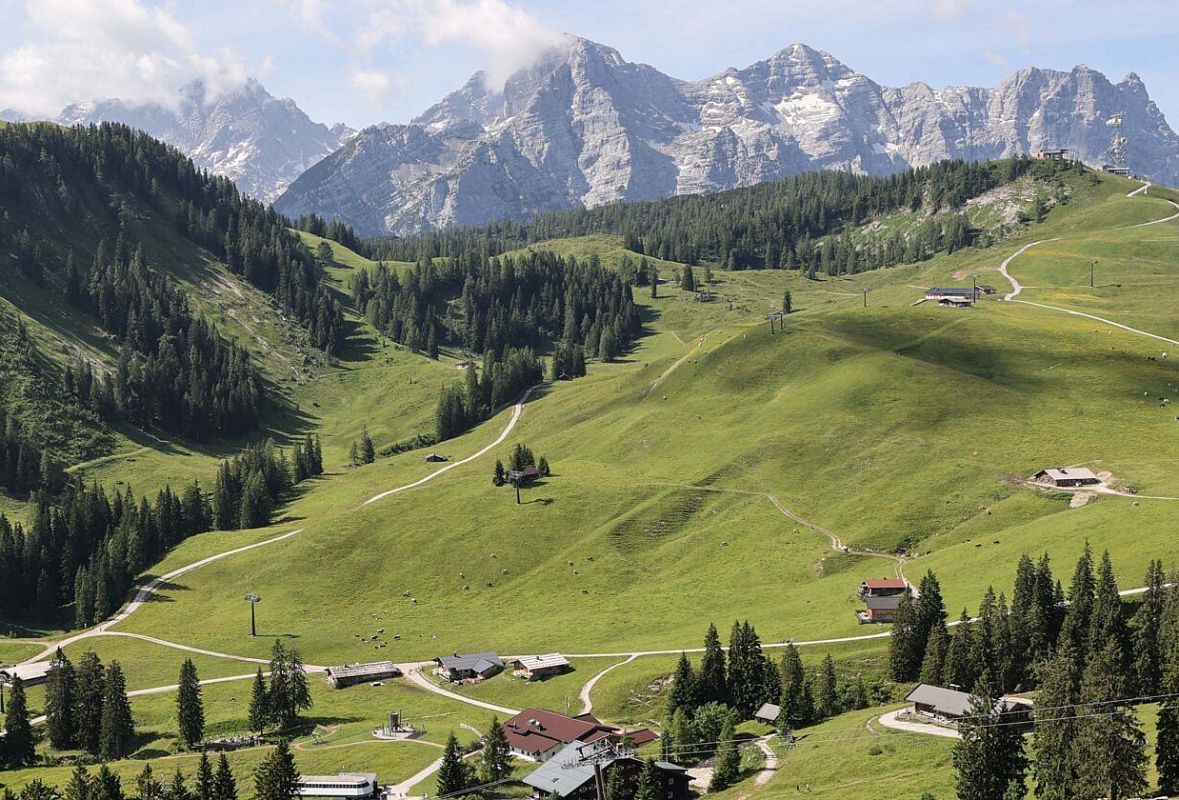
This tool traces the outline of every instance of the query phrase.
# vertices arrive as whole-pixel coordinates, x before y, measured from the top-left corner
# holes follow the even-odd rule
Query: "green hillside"
[[[337,357],[283,372],[282,361],[299,352],[266,314],[267,302],[246,292],[229,333],[245,341],[290,405],[267,434],[320,434],[328,470],[292,500],[269,530],[195,535],[171,552],[153,575],[241,545],[296,531],[289,537],[188,573],[113,629],[239,657],[266,658],[275,637],[286,637],[309,664],[324,665],[389,657],[408,663],[455,651],[491,649],[503,654],[559,651],[574,657],[577,672],[558,683],[529,687],[503,676],[461,693],[508,707],[559,706],[597,672],[633,652],[698,647],[708,621],[750,620],[766,644],[880,633],[856,623],[860,580],[892,574],[898,557],[909,579],[934,569],[951,612],[976,609],[988,584],[1008,591],[1019,555],[1049,552],[1062,579],[1085,543],[1110,552],[1123,587],[1138,585],[1151,559],[1179,562],[1172,526],[1179,496],[1179,419],[1162,399],[1176,395],[1179,336],[1179,220],[1145,225],[1176,213],[1162,190],[1129,197],[1137,182],[1081,173],[1067,178],[1068,200],[992,247],[969,247],[893,268],[807,278],[803,270],[713,270],[712,303],[673,285],[669,261],[656,297],[634,288],[645,335],[614,363],[591,362],[588,377],[541,386],[501,445],[414,488],[365,502],[439,470],[414,450],[346,467],[348,448],[366,426],[379,450],[432,428],[439,389],[461,379],[454,352],[434,361],[390,341],[363,317],[346,308],[348,345]],[[882,709],[845,714],[818,726],[756,797],[790,793],[801,782],[823,797],[875,797],[881,781],[910,794],[950,791],[949,742],[865,727]],[[225,446],[199,447],[116,430],[114,452],[82,467],[89,478],[151,486],[186,475],[208,475]],[[432,738],[466,722],[483,728],[490,712],[397,683],[368,705],[357,699],[368,687],[317,695],[313,718],[361,737],[393,706],[442,716],[430,726]],[[660,683],[675,662],[660,655],[608,673],[591,695],[607,718],[641,722],[659,713]],[[1043,467],[1082,464],[1111,474],[1138,497],[1100,496],[1076,508],[1066,495],[1040,492],[1015,483]],[[125,661],[133,688],[168,681],[183,656],[101,639],[106,655]],[[641,257],[619,235],[599,233],[527,245],[616,266]],[[493,465],[520,442],[548,460],[554,474],[521,492],[491,484]],[[167,695],[134,700],[147,732],[142,758],[173,752]],[[494,442],[514,417],[507,410],[434,449],[455,462]],[[241,729],[246,682],[210,688],[210,721],[220,733]],[[881,676],[885,639],[833,648],[840,670]],[[346,301],[351,276],[375,263],[330,241],[327,288]],[[999,289],[968,309],[921,302],[926,286],[969,286],[973,279]],[[374,763],[401,781],[432,759],[395,749],[341,766]],[[88,342],[35,304],[26,313],[46,340]],[[253,665],[208,655],[201,665],[210,677],[252,672]],[[1044,241],[1009,262],[1024,302],[1000,301],[1011,288],[997,268],[1023,246]],[[259,637],[249,637],[243,593],[259,592]],[[338,768],[310,745],[296,755],[305,770]],[[789,290],[794,311],[774,334],[764,316],[779,308]],[[360,639],[374,628],[374,614],[393,640],[386,651]],[[862,779],[850,780],[833,764],[864,760]],[[39,774],[34,769],[12,776],[17,785]],[[313,251],[325,240],[299,233]],[[210,316],[225,304],[207,297]]]

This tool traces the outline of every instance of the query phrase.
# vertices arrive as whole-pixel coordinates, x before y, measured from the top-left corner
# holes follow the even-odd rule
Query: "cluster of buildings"
[[[895,620],[897,609],[904,594],[909,587],[903,579],[896,578],[867,579],[860,584],[858,596],[865,604],[865,609],[856,611],[856,615],[861,624],[891,623]]]
[[[980,285],[972,287],[931,287],[925,291],[925,300],[936,302],[941,306],[956,307],[967,307],[972,305],[982,296],[996,293],[996,288],[988,285]]]
[[[513,756],[536,762],[546,762],[567,746],[576,742],[586,745],[605,743],[617,747],[638,747],[657,740],[659,736],[647,728],[629,730],[606,724],[591,714],[572,716],[536,708],[528,708],[501,724]]]
[[[456,652],[449,656],[439,656],[434,659],[434,674],[450,682],[478,681],[493,677],[505,669],[505,661],[497,654],[490,651],[461,654]],[[531,681],[547,679],[571,671],[573,665],[558,652],[540,655],[518,657],[510,663],[516,677]]]
[[[600,769],[604,781],[609,782],[616,770],[632,792],[645,762],[634,754],[634,749],[657,740],[659,736],[649,729],[626,729],[607,724],[590,714],[572,716],[530,707],[502,723],[512,756],[539,764],[537,768],[521,780],[538,800],[597,800],[596,770]],[[364,800],[377,797],[380,791],[377,774],[364,772],[342,772],[336,776],[310,775],[300,778],[298,793],[301,798],[339,798],[345,800]],[[691,778],[683,767],[659,760],[656,764],[665,800],[687,800]]]

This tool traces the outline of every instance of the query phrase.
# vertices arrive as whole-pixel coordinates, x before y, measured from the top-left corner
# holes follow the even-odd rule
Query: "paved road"
[[[878,720],[883,727],[905,732],[957,739],[961,737],[957,730],[928,723],[916,723],[897,719],[897,715],[908,710],[905,708],[886,713],[880,716]]]
[[[362,507],[378,501],[385,498],[420,486],[442,475],[451,470],[476,460],[501,445],[514,428],[522,416],[525,404],[531,395],[535,387],[530,387],[512,408],[512,413],[508,423],[496,439],[486,446],[472,455],[458,461],[450,463],[416,481],[375,495],[364,502]]]

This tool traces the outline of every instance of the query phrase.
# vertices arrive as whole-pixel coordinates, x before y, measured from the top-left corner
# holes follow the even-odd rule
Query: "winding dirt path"
[[[607,667],[600,671],[589,679],[583,686],[579,694],[579,699],[582,704],[581,709],[579,713],[584,714],[591,713],[593,706],[591,694],[598,681],[608,673],[617,668],[634,661],[639,656],[635,655],[631,655],[625,659]]]
[[[1012,287],[1012,291],[1005,295],[1003,301],[1012,301],[1023,291],[1023,286],[1009,273],[1008,268],[1011,262],[1031,248],[1047,242],[1058,241],[1059,237],[1041,240],[1027,244],[1005,259],[1000,265],[999,272],[1008,280]]]
[[[163,587],[176,578],[219,560],[282,541],[301,533],[305,529],[301,528],[293,531],[210,556],[150,580],[136,591],[131,601],[116,615],[92,628],[58,641],[47,643],[44,650],[35,656],[25,660],[21,664],[29,664],[49,658],[57,648],[64,647],[85,639],[106,634],[111,627],[126,619],[137,610]],[[155,640],[150,637],[140,636],[145,639],[168,646],[200,653],[216,655],[225,655],[190,648],[161,640]],[[224,656],[231,658],[239,658],[234,656]]]
[[[478,459],[502,444],[518,423],[523,414],[524,406],[536,387],[530,387],[513,406],[511,416],[506,426],[495,440],[472,455],[460,460],[448,464],[416,481],[375,495],[364,502],[361,507],[366,506],[385,498],[420,486],[444,474],[449,471]]]

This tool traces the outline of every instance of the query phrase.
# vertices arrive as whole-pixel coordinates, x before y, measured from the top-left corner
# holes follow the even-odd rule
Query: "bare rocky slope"
[[[733,188],[823,167],[882,175],[948,158],[989,159],[1065,146],[1089,164],[1101,165],[1111,138],[1110,117],[1124,116],[1128,164],[1134,172],[1164,183],[1179,184],[1179,141],[1135,74],[1116,84],[1084,65],[1067,72],[1027,68],[992,88],[950,87],[937,89],[918,83],[899,88],[883,87],[827,54],[797,43],[756,64],[692,82],[679,81],[645,65],[627,62],[614,49],[572,36],[531,67],[512,76],[500,91],[489,89],[480,73],[409,124],[368,127],[295,180],[275,205],[290,216],[310,212],[348,222],[365,236],[528,217],[537,211]]]

